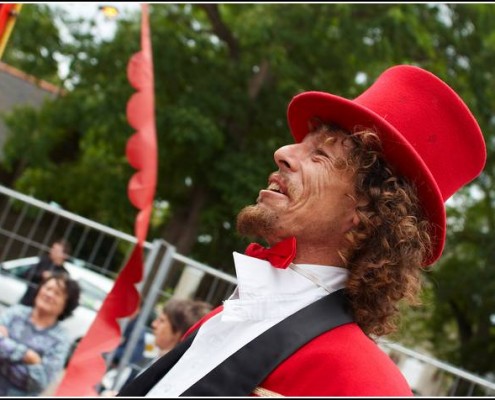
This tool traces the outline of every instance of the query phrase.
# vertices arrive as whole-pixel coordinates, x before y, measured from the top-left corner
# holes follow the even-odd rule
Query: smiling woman
[[[80,288],[77,282],[71,279],[66,275],[55,275],[50,277],[40,285],[36,294],[33,307],[29,307],[21,304],[10,306],[0,317],[0,396],[35,396],[40,394],[57,376],[62,369],[69,353],[71,341],[65,329],[60,325],[60,321],[70,316],[79,303]]]

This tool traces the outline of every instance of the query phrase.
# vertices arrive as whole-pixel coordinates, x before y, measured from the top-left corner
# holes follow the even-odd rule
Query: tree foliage
[[[18,68],[24,72],[32,75],[40,79],[45,79],[55,84],[59,84],[61,80],[58,73],[58,63],[57,56],[62,56],[64,52],[64,46],[54,19],[59,18],[64,14],[62,12],[58,12],[46,5],[40,4],[35,6],[27,5],[22,8],[20,13],[17,17],[13,30],[9,38],[2,61]]]
[[[419,319],[426,327],[426,338],[435,352],[455,364],[482,374],[494,373],[495,369],[493,361],[495,354],[495,247],[494,238],[495,226],[494,203],[494,164],[493,153],[495,120],[493,110],[495,106],[494,73],[489,67],[495,60],[495,34],[491,26],[491,20],[495,15],[495,7],[488,5],[450,5],[448,10],[451,24],[448,34],[441,37],[446,75],[450,77],[461,95],[468,103],[476,116],[486,139],[488,150],[487,164],[481,177],[472,184],[456,194],[448,203],[449,226],[446,249],[442,258],[425,276],[433,295],[429,318]]]
[[[487,141],[489,155],[493,151],[495,95],[492,67],[495,55],[494,6],[484,4],[259,4],[152,4],[151,25],[155,75],[156,114],[159,151],[159,180],[156,199],[169,201],[168,219],[151,230],[150,237],[161,236],[175,244],[179,251],[223,270],[232,270],[231,251],[242,251],[247,243],[235,234],[235,216],[242,206],[254,202],[269,173],[274,170],[273,150],[290,140],[285,115],[289,99],[302,90],[320,90],[350,98],[359,95],[385,69],[394,64],[407,63],[425,67],[454,87],[476,115]],[[139,14],[120,20],[114,39],[102,43],[73,25],[69,77],[75,88],[37,113],[30,111],[10,115],[8,121],[12,134],[7,144],[5,166],[16,167],[16,187],[39,198],[54,201],[75,212],[131,233],[135,214],[125,194],[132,171],[125,157],[125,145],[132,132],[126,121],[125,108],[132,91],[126,77],[126,63],[139,46]],[[407,318],[405,327],[412,326],[431,344],[430,351],[474,372],[494,372],[495,347],[493,317],[495,310],[493,183],[494,161],[490,157],[483,176],[449,201],[449,235],[444,258],[425,274],[427,308]],[[54,53],[57,41],[44,44]],[[39,5],[24,5],[26,10],[43,7]],[[406,341],[410,338],[405,331],[400,337]]]

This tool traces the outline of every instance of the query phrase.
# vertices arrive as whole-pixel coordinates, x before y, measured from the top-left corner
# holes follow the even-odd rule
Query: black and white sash
[[[233,354],[185,391],[181,396],[247,396],[282,362],[306,343],[323,333],[336,327],[353,321],[343,290],[341,289],[307,306],[273,326],[251,341]],[[197,332],[196,331],[129,383],[123,387],[117,396],[144,396],[177,362],[190,346]]]

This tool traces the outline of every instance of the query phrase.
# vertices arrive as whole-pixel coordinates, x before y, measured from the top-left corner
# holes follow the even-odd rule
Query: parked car
[[[86,268],[83,260],[72,259],[65,262],[64,266],[68,271],[72,279],[76,280],[81,287],[80,304],[74,311],[72,316],[62,321],[62,325],[67,329],[69,335],[75,344],[84,336],[94,319],[106,296],[113,287],[114,281],[110,278]],[[11,305],[19,303],[21,298],[26,290],[28,282],[21,277],[28,269],[34,267],[39,261],[39,257],[28,257],[24,258],[6,261],[0,264],[0,312],[5,308]],[[146,346],[143,356],[147,359],[152,359],[158,354],[158,350],[154,342],[154,336],[148,326],[145,335]]]

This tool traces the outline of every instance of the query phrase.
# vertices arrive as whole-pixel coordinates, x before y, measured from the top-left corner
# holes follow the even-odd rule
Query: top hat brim
[[[432,247],[430,256],[423,262],[424,267],[433,263],[441,256],[445,244],[446,228],[446,214],[443,196],[431,172],[421,157],[412,146],[394,126],[381,116],[363,105],[359,104],[358,100],[351,100],[324,92],[311,91],[302,93],[294,97],[288,107],[287,114],[290,130],[296,142],[301,142],[308,133],[309,123],[313,118],[318,118],[323,122],[336,124],[351,132],[356,128],[363,127],[374,129],[381,139],[384,157],[390,165],[394,172],[407,178],[416,185],[418,196],[423,210],[431,225],[431,233]]]

